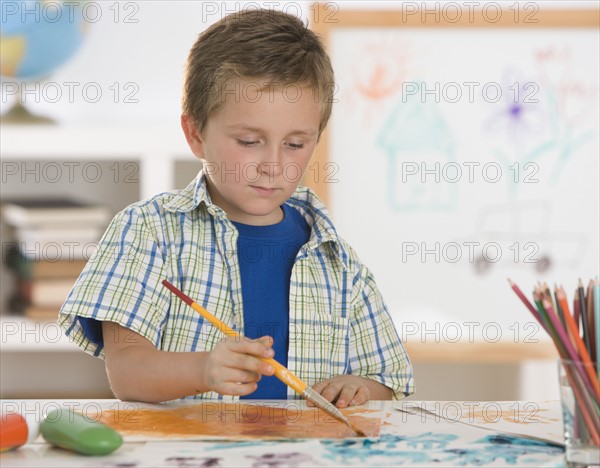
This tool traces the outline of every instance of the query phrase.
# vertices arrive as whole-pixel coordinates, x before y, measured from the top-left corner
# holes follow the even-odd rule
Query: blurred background
[[[333,62],[337,83],[332,120],[305,179],[327,203],[339,230],[374,273],[397,328],[414,362],[418,400],[527,400],[558,399],[556,355],[546,336],[509,288],[508,275],[528,293],[538,281],[562,283],[571,297],[579,277],[586,281],[598,275],[598,111],[598,2],[501,2],[325,2],[319,6],[308,2],[211,2],[187,1],[39,2],[1,1],[2,29],[0,37],[1,101],[0,141],[2,216],[2,251],[0,303],[0,393],[2,398],[111,398],[103,362],[84,353],[62,336],[54,318],[71,285],[112,216],[129,204],[162,191],[185,187],[201,167],[191,154],[179,126],[182,75],[187,54],[200,32],[227,14],[261,5],[302,17],[325,40]],[[572,17],[573,26],[539,28],[539,20]],[[23,197],[46,207],[35,212],[18,210]],[[382,16],[381,11],[394,11],[393,21]]]

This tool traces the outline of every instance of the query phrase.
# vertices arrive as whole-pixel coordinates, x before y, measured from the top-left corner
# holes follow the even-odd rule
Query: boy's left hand
[[[359,376],[345,374],[347,375],[340,375],[317,383],[311,387],[323,396],[327,400],[334,403],[339,408],[343,408],[349,406],[360,405],[370,399],[370,391],[367,385],[368,379]],[[315,406],[313,403],[307,400],[308,406]]]

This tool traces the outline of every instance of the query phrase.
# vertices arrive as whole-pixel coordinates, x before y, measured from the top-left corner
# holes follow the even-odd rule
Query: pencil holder
[[[600,411],[598,395],[598,375],[595,363],[569,360],[559,360],[559,380],[564,433],[566,452],[565,454],[567,465],[571,467],[592,466],[600,464]]]

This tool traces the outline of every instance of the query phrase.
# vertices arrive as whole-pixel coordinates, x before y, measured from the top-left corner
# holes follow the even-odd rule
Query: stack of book
[[[41,321],[54,320],[58,317],[58,311],[89,258],[94,254],[97,245],[110,219],[110,212],[107,207],[92,205],[65,198],[43,198],[5,201],[0,208],[3,222],[12,228],[14,241],[4,246],[6,265],[16,273],[16,286],[13,294],[9,299],[9,309],[32,319]]]

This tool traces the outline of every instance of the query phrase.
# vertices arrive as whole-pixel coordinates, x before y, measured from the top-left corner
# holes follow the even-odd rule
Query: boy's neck
[[[278,207],[276,210],[263,220],[253,216],[237,216],[233,217],[225,210],[228,215],[229,220],[236,223],[248,225],[253,226],[268,226],[278,224],[283,221],[284,217],[284,213],[282,208]]]

